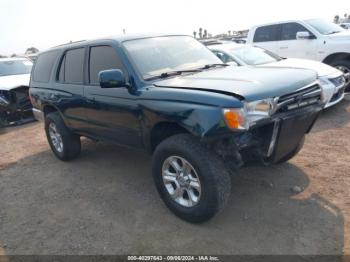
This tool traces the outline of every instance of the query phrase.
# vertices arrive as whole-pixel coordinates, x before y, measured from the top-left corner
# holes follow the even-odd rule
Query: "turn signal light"
[[[229,128],[234,129],[246,129],[246,124],[244,111],[241,109],[224,109],[223,112],[225,120],[226,123]]]

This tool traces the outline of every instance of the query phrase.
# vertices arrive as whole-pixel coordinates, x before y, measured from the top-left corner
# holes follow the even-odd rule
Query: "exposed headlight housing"
[[[244,102],[244,108],[229,108],[223,109],[224,118],[226,123],[229,128],[237,130],[246,130],[255,125],[257,121],[270,117],[273,111],[274,104],[272,98],[267,99],[259,100],[251,102]]]

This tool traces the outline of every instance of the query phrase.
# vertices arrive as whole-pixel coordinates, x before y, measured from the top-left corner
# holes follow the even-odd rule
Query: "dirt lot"
[[[209,222],[199,225],[193,225],[182,221],[170,213],[157,195],[150,173],[150,157],[142,152],[84,140],[82,156],[74,162],[64,163],[56,159],[49,149],[41,124],[37,123],[8,129],[0,137],[0,254],[160,254],[189,253],[202,254],[350,254],[350,97],[340,104],[323,113],[306,142],[300,154],[288,163],[279,166],[243,168],[232,180],[232,196],[226,209]],[[290,189],[296,185],[303,191],[297,194]]]

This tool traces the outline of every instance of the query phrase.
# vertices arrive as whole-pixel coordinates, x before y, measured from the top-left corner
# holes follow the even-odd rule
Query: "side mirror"
[[[124,87],[128,84],[126,84],[126,80],[124,74],[121,70],[117,69],[113,69],[109,70],[104,70],[99,72],[99,81],[101,88],[109,88],[120,87]]]
[[[302,32],[297,32],[296,35],[296,39],[299,40],[312,39],[312,37],[310,33],[306,31],[300,31]]]

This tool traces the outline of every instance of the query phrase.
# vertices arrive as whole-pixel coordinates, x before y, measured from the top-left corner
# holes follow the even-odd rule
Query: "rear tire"
[[[229,173],[221,159],[195,138],[188,134],[179,134],[166,139],[156,148],[153,158],[153,175],[156,187],[161,197],[169,209],[177,216],[191,223],[198,223],[206,221],[213,217],[216,213],[222,209],[227,202],[229,198],[231,190],[231,179]],[[178,169],[174,168],[174,161],[177,161],[177,165]],[[185,178],[181,178],[181,173]],[[171,173],[170,175],[163,175]]]
[[[81,151],[81,145],[80,136],[72,133],[65,125],[59,113],[57,112],[53,112],[48,114],[45,118],[45,130],[48,141],[51,148],[56,157],[63,161],[68,161],[78,157]]]

